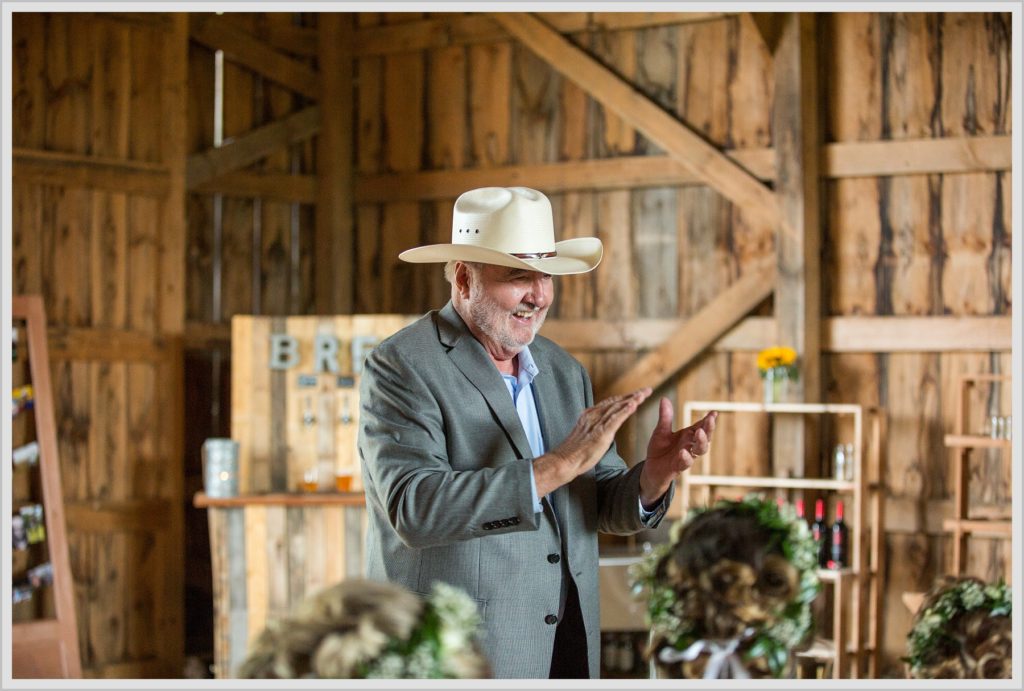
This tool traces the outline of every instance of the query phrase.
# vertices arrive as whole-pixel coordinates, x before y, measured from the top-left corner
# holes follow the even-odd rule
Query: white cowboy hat
[[[593,237],[576,238],[555,242],[550,201],[541,192],[525,187],[489,187],[466,191],[455,201],[451,243],[422,246],[406,250],[399,255],[399,259],[413,263],[429,263],[456,260],[485,263],[537,271],[554,275],[585,273],[597,267],[603,257],[603,247],[600,239]]]

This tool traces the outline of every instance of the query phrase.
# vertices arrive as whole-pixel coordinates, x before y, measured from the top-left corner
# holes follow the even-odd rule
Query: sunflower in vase
[[[779,402],[783,399],[785,386],[790,379],[794,380],[798,378],[797,353],[793,348],[781,346],[774,346],[758,352],[757,364],[760,375],[764,382],[764,403],[769,404]]]

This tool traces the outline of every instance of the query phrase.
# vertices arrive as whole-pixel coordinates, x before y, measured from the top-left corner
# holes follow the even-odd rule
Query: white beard
[[[537,310],[533,319],[530,337],[524,341],[518,340],[509,327],[508,321],[511,317],[509,312],[502,308],[482,290],[478,290],[477,285],[473,284],[470,289],[469,310],[471,318],[479,329],[486,335],[504,348],[517,353],[527,346],[531,344],[546,318],[546,310]],[[524,311],[531,308],[521,303],[514,311]]]

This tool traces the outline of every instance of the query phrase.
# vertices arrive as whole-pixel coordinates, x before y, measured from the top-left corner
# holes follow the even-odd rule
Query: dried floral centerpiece
[[[991,679],[1010,678],[1012,671],[1012,590],[1003,583],[988,585],[975,578],[955,578],[947,576],[939,579],[929,592],[915,618],[914,624],[908,635],[908,656],[904,658],[909,676],[917,679],[970,678]]]
[[[810,642],[813,625],[810,606],[820,589],[815,543],[806,524],[789,504],[781,506],[758,495],[751,495],[740,501],[721,500],[712,507],[692,510],[686,520],[672,525],[670,542],[658,546],[642,561],[630,568],[634,595],[647,595],[647,618],[653,634],[646,655],[655,662],[661,676],[679,678],[760,678],[785,676],[790,667],[791,654]]]
[[[239,674],[243,678],[372,678],[405,679],[480,678],[490,676],[489,665],[477,647],[476,635],[480,620],[475,602],[461,590],[440,582],[434,584],[431,594],[424,598],[394,584],[355,579],[325,589],[301,602],[291,616],[270,623],[257,639]]]

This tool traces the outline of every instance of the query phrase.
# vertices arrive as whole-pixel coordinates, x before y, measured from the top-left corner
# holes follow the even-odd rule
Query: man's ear
[[[458,292],[459,297],[464,300],[469,298],[472,278],[470,270],[466,263],[461,261],[456,261],[454,273],[454,285]]]

